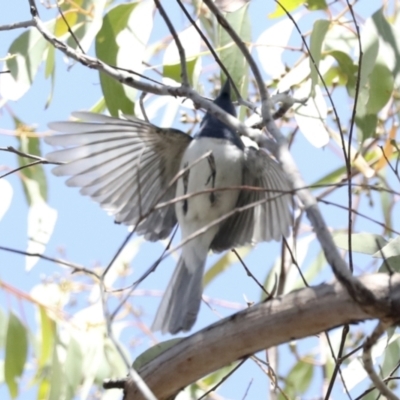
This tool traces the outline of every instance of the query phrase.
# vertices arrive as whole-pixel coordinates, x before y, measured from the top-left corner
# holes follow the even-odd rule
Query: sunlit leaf
[[[322,57],[322,51],[324,39],[327,32],[330,26],[330,21],[324,20],[317,20],[314,24],[311,35],[310,40],[310,50],[312,57],[310,57],[311,81],[312,91],[318,82],[319,78],[317,70],[319,70],[319,64]]]
[[[27,253],[43,254],[47,244],[50,239],[54,229],[58,214],[57,210],[52,208],[42,201],[37,201],[29,207],[28,216],[28,240]],[[38,257],[26,256],[26,270],[28,271],[32,269],[39,259]]]
[[[43,368],[50,358],[52,354],[54,348],[55,336],[55,328],[56,330],[55,322],[48,315],[46,310],[43,306],[39,306],[40,317],[41,327],[41,343],[39,359],[39,367]]]
[[[368,233],[355,233],[351,234],[352,246],[352,251],[358,252],[371,255],[375,253],[384,247],[388,243],[381,235]],[[338,232],[333,235],[334,241],[337,246],[342,249],[349,250],[349,246],[348,235],[346,232]]]
[[[219,53],[221,62],[225,65],[231,76],[238,88],[243,98],[247,98],[247,88],[248,66],[243,54],[233,42],[229,34],[220,25],[218,26],[219,34],[217,47],[221,49]],[[251,43],[251,25],[248,13],[248,5],[247,5],[234,12],[226,14],[226,18],[232,27],[241,38],[244,43]],[[233,94],[233,98],[235,99],[235,94]]]
[[[145,48],[151,32],[153,21],[153,4],[150,2],[143,2],[139,3],[120,4],[109,11],[104,18],[102,28],[98,33],[96,39],[96,53],[97,57],[108,64],[135,71],[140,73],[143,69],[142,63],[145,53]],[[100,72],[100,80],[103,93],[108,109],[113,116],[118,116],[120,111],[129,115],[133,114],[136,90],[126,86]]]
[[[375,66],[371,73],[369,80],[369,91],[370,95],[368,101],[366,105],[366,110],[367,114],[374,114],[378,112],[386,105],[390,98],[393,90],[394,84],[392,73],[389,69],[385,64],[379,62],[375,64]]]
[[[178,343],[184,339],[182,338],[175,338],[157,344],[148,349],[138,356],[135,360],[132,366],[136,370],[138,370],[164,352]]]
[[[310,10],[314,11],[315,10],[324,10],[328,8],[327,4],[325,0],[307,0],[306,7]]]
[[[64,373],[61,362],[59,358],[58,353],[55,348],[53,355],[51,364],[50,387],[50,391],[48,399],[51,400],[58,400],[64,397],[61,395],[64,394],[65,387],[66,385],[66,381]]]
[[[83,375],[82,364],[83,354],[83,350],[79,342],[73,337],[71,337],[68,346],[67,351],[67,355],[64,366],[64,371],[66,382],[66,394],[67,398],[73,398],[76,390],[81,380]]]
[[[394,152],[394,148],[392,142],[396,137],[397,130],[397,126],[393,123],[389,131],[389,134],[386,140],[382,150],[383,153],[381,157],[374,167],[375,171],[378,171],[386,166],[390,160]]]
[[[56,19],[54,31],[54,35],[58,37],[60,37],[64,35],[70,31],[68,30],[72,27],[73,28],[78,19],[78,12],[76,11],[71,11],[72,10],[65,12],[64,10],[63,15],[64,16],[59,15]]]
[[[190,25],[190,27],[180,32],[178,36],[182,45],[185,50],[186,66],[189,82],[193,86],[197,85],[196,76],[198,77],[198,73],[196,73],[196,69],[201,69],[201,56],[200,58],[201,44],[200,37],[194,27]],[[178,83],[182,83],[181,74],[181,64],[178,49],[174,40],[172,40],[165,50],[163,61],[163,76],[172,79]]]
[[[238,364],[239,363],[235,362],[222,368],[207,376],[202,379],[198,382],[197,382],[200,387],[204,388],[210,388],[214,386],[220,382],[232,372],[232,370],[236,368]]]
[[[27,356],[28,344],[26,328],[12,312],[9,316],[6,336],[5,359],[4,370],[5,378],[11,397],[15,399],[18,395],[18,385],[17,378],[21,376],[23,372]]]
[[[104,97],[101,97],[89,110],[94,113],[102,113],[106,110],[106,106]]]
[[[277,18],[281,16],[286,15],[286,12],[290,12],[294,10],[303,4],[308,0],[280,0],[280,1],[276,3],[276,8],[274,12],[269,14],[268,17],[271,18]],[[280,6],[282,5],[283,7]]]
[[[28,91],[32,84],[39,68],[43,60],[45,52],[49,45],[40,32],[36,29],[32,28],[22,33],[11,45],[9,49],[10,56],[6,63],[6,68],[12,73],[0,74],[0,92],[1,96],[7,99],[16,101],[20,98]]]
[[[325,126],[325,121],[327,114],[327,108],[326,103],[319,86],[315,86],[314,91],[314,96],[309,98],[308,99],[306,104],[297,106],[295,109],[295,118],[300,130],[307,140],[316,148],[320,148],[326,145],[329,141],[329,134]],[[310,93],[311,89],[310,85],[313,83],[309,80],[301,85],[299,89],[295,93],[295,98],[306,98]]]
[[[314,365],[310,362],[305,362],[301,360],[297,362],[289,373],[286,379],[287,381],[287,385],[283,390],[290,398],[294,398],[296,394],[303,394],[308,388],[311,382],[313,375],[314,369]]]
[[[395,256],[391,257],[385,258],[378,270],[378,272],[391,273],[394,271],[396,272],[400,272],[400,256]]]
[[[53,97],[53,93],[55,85],[55,49],[53,46],[49,46],[46,59],[45,77],[47,78],[50,77],[51,85],[50,92],[48,98],[46,102],[45,107],[46,108],[50,105]]]
[[[388,242],[384,242],[380,243],[380,246],[376,246],[375,252],[373,252],[373,257],[382,258],[384,257],[387,258],[400,256],[400,236],[397,236],[397,237],[393,239]]]
[[[342,83],[346,85],[349,94],[354,96],[354,90],[356,83],[356,76],[358,69],[349,55],[342,51],[334,50],[326,53],[328,55],[332,56],[337,62],[340,73],[344,78],[345,82]]]
[[[21,179],[28,204],[30,205],[47,200],[47,182],[43,167],[40,163],[39,164],[20,170]],[[41,156],[40,143],[39,139],[31,129],[23,125],[23,123],[15,118],[17,133],[18,131],[19,151],[32,155]],[[24,157],[18,156],[18,160],[19,166],[24,166],[31,163],[34,160]]]
[[[385,190],[380,191],[379,196],[380,196],[382,213],[384,217],[385,229],[385,233],[391,237],[394,233],[390,231],[393,225],[392,217],[392,210],[395,204],[394,198],[394,194],[390,192],[391,188],[387,185],[386,180],[381,178],[384,176],[385,171],[381,171],[378,176],[380,179],[380,184]]]
[[[260,64],[266,73],[270,75],[273,78],[277,78],[284,74],[286,70],[285,64],[282,58],[294,28],[294,25],[292,21],[288,19],[283,19],[276,23],[261,33],[255,43],[255,49],[258,54]],[[291,15],[296,22],[299,18],[300,14]]]
[[[398,53],[400,46],[400,32],[398,24],[390,24],[385,15],[385,10],[383,6],[372,15],[372,20],[376,34],[379,38],[379,49],[378,60],[386,65],[392,73],[392,74],[397,86],[400,82],[400,66],[398,60]]]

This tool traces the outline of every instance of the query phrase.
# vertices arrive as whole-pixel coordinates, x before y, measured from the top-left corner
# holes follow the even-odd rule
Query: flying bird
[[[181,131],[171,128],[161,128],[132,116],[127,116],[123,119],[86,112],[74,112],[73,116],[80,121],[54,122],[48,125],[51,129],[62,133],[45,138],[46,143],[64,148],[47,154],[48,161],[63,163],[52,170],[56,176],[70,176],[66,185],[80,187],[80,193],[89,196],[114,217],[116,222],[135,227],[136,233],[151,241],[167,238],[178,222],[183,244],[181,255],[157,312],[152,329],[173,334],[191,329],[196,320],[201,303],[203,274],[209,249],[218,252],[263,241],[278,240],[289,234],[291,223],[291,202],[290,187],[281,168],[264,150],[245,146],[238,133],[209,112],[205,114],[198,131],[193,137]],[[231,99],[230,86],[228,80],[214,101],[215,105],[236,117],[236,111]],[[163,202],[163,207],[154,207]]]

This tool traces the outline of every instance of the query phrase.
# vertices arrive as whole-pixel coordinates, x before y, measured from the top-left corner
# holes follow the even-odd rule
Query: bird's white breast
[[[181,170],[195,163],[184,176],[179,179],[177,186],[177,196],[187,195],[191,196],[185,201],[176,202],[176,212],[183,238],[187,237],[200,229],[233,210],[237,203],[239,190],[217,190],[197,195],[194,193],[209,189],[236,187],[242,185],[243,152],[236,146],[226,140],[206,137],[194,139],[187,148],[181,162]],[[211,242],[218,230],[218,225],[207,230],[208,234],[204,236],[204,241]],[[195,162],[211,150],[212,156]]]

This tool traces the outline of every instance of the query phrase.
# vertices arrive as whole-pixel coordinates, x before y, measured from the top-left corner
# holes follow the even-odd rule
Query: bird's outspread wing
[[[47,160],[64,163],[52,169],[56,176],[70,176],[66,185],[80,187],[81,194],[89,196],[115,217],[116,222],[135,226],[139,222],[136,232],[144,235],[147,240],[155,241],[167,237],[177,222],[173,204],[150,212],[156,204],[169,201],[175,197],[176,183],[171,183],[179,169],[182,156],[191,139],[189,135],[177,130],[160,128],[134,117],[122,119],[86,112],[77,112],[72,115],[82,121],[55,122],[48,125],[51,129],[65,133],[48,137],[44,140],[51,145],[64,147],[47,155]]]
[[[211,245],[211,249],[218,252],[231,248],[255,243],[263,241],[280,240],[282,236],[288,236],[291,223],[291,200],[290,187],[280,166],[264,151],[249,147],[245,151],[243,175],[243,188],[240,193],[236,208],[238,212],[226,220],[215,237]],[[253,187],[259,190],[249,190],[244,187]]]

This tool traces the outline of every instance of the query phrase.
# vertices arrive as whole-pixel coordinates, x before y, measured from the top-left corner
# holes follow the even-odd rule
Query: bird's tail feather
[[[202,288],[202,277],[205,264],[205,260],[201,261],[201,265],[191,266],[190,271],[186,264],[185,259],[181,256],[165,293],[163,297],[152,326],[152,330],[156,331],[160,330],[164,333],[168,332],[174,334],[180,331],[189,331],[194,324],[201,304]]]

